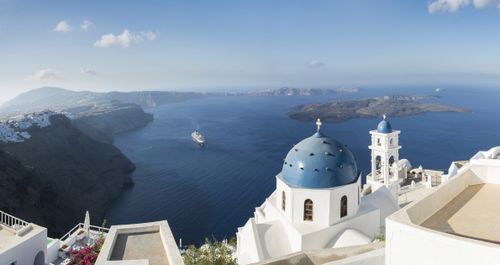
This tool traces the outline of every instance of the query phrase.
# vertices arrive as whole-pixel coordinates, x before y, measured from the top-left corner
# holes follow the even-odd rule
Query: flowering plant
[[[102,244],[102,238],[100,238],[96,240],[96,242],[91,246],[86,246],[78,250],[73,250],[70,252],[72,263],[70,264],[75,265],[91,265],[95,264],[95,262],[100,251]]]

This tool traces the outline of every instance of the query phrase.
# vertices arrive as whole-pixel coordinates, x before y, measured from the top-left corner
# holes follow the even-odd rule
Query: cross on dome
[[[383,114],[383,120],[386,120],[387,117],[386,114]]]
[[[319,117],[316,122],[317,128],[317,130],[319,133],[322,123]]]

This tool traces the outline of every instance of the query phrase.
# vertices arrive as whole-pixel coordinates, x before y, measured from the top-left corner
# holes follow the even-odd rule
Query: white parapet
[[[46,263],[47,241],[47,229],[25,221],[1,211],[0,212],[0,264],[26,264],[43,265]]]
[[[98,265],[126,265],[130,264],[139,265],[150,265],[161,264],[180,265],[184,264],[179,250],[177,246],[167,221],[160,221],[158,222],[112,226],[108,234],[95,264]]]
[[[500,232],[496,228],[500,219],[497,203],[500,198],[500,161],[496,157],[496,152],[491,152],[487,155],[481,153],[461,168],[456,175],[420,199],[413,202],[386,219],[386,265],[404,265],[473,264],[480,265],[497,264],[500,259]]]

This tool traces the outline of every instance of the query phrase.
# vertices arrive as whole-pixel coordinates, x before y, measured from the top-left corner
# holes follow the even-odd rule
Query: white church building
[[[365,196],[361,196],[361,174],[357,167],[355,158],[347,146],[320,131],[321,123],[318,118],[316,133],[295,145],[288,153],[284,161],[282,169],[276,176],[276,189],[254,213],[254,217],[249,219],[246,224],[237,231],[237,256],[239,264],[250,264],[300,251],[361,245],[371,242],[385,224],[385,218],[399,208],[397,200],[384,185],[380,185],[375,191]],[[382,159],[381,176],[387,180],[389,154],[394,154],[397,161],[397,132],[381,135],[385,133],[381,131],[378,139],[391,143],[389,151],[379,151]]]

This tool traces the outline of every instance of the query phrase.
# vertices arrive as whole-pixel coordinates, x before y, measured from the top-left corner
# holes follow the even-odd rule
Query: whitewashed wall
[[[30,265],[34,264],[35,257],[41,250],[44,254],[44,257],[46,257],[47,247],[47,230],[43,228],[39,233],[29,234],[23,236],[23,240],[16,246],[4,252],[0,252],[0,265],[9,265],[13,262],[17,262],[16,265]]]
[[[386,252],[385,257],[386,265],[441,265],[445,264],[462,265],[486,265],[499,264],[500,258],[500,246],[484,242],[476,241],[469,239],[440,233],[430,230],[397,222],[388,218],[386,222]]]

